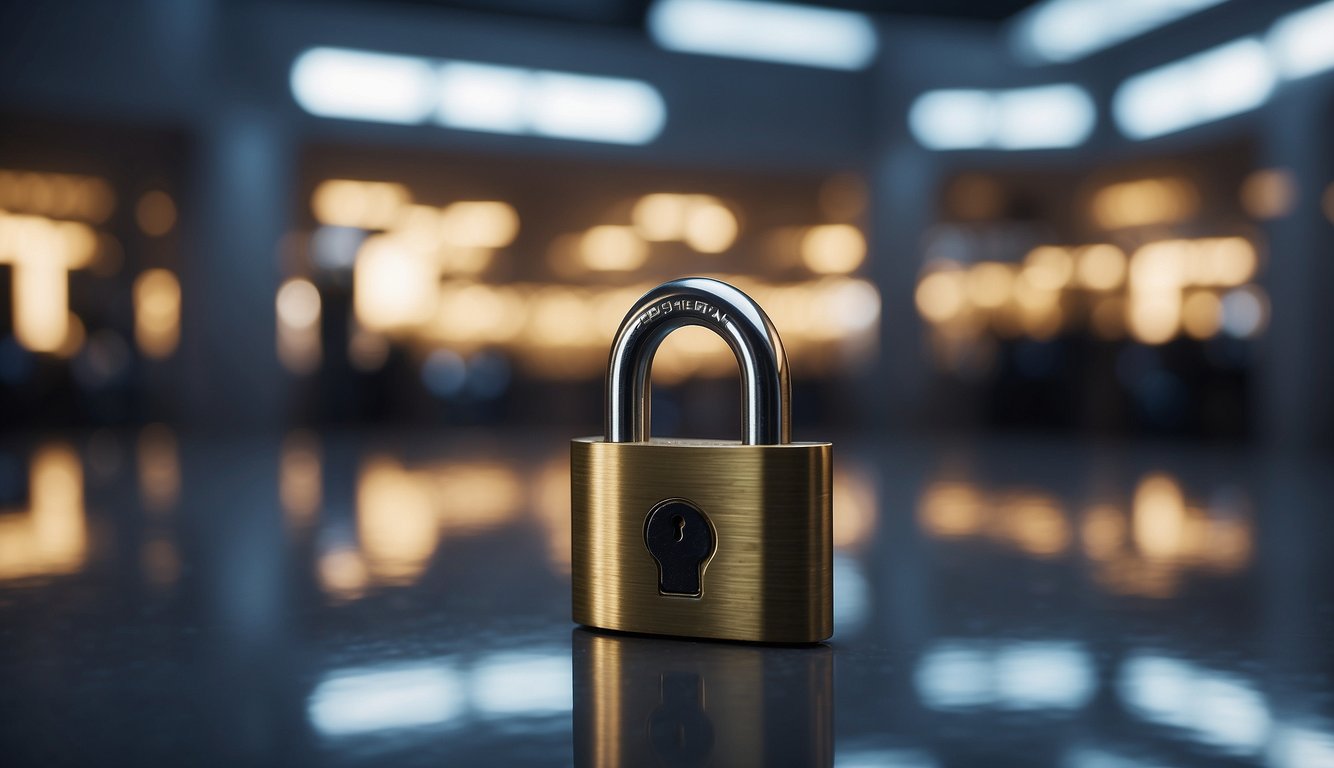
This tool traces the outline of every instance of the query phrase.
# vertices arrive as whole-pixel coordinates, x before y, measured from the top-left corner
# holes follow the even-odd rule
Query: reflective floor
[[[6,765],[175,764],[1061,766],[1332,766],[1334,757],[1334,477],[1328,457],[1288,458],[1170,446],[1092,448],[1058,441],[932,445],[835,440],[836,635],[826,647],[787,648],[656,640],[578,630],[569,623],[568,465],[564,437],[455,432],[426,437],[298,432],[272,442],[191,440],[152,426],[134,434],[105,433],[0,445],[0,761]]]

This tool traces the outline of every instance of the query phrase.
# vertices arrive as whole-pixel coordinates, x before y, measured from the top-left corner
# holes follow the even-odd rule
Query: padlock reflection
[[[829,647],[753,647],[609,635],[577,628],[573,635],[575,765],[601,768],[611,766],[757,766],[778,764],[828,766],[833,762],[833,658]]]

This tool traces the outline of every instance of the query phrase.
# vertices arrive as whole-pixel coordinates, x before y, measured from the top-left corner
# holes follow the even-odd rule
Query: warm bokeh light
[[[1180,324],[1182,307],[1179,294],[1133,294],[1126,307],[1126,326],[1132,336],[1142,344],[1159,345],[1166,343],[1176,336]]]
[[[69,328],[68,289],[68,273],[64,265],[57,261],[55,253],[37,254],[14,264],[11,273],[14,334],[21,345],[34,352],[55,352],[64,344]]]
[[[278,322],[293,328],[305,328],[315,325],[319,322],[321,310],[321,301],[318,289],[310,281],[303,279],[292,279],[283,283],[278,290],[275,303]]]
[[[917,512],[918,523],[929,535],[944,538],[965,536],[977,533],[985,524],[987,513],[984,500],[979,492],[970,484],[955,482],[937,482],[929,484],[919,498]]]
[[[554,569],[559,573],[566,574],[570,573],[572,556],[571,525],[570,463],[567,456],[561,454],[546,462],[537,473],[536,479],[530,484],[532,495],[530,506],[542,530],[548,556]]]
[[[1327,186],[1322,195],[1322,208],[1327,219],[1334,224],[1334,182]]]
[[[1126,308],[1126,326],[1132,336],[1141,343],[1155,345],[1169,342],[1178,332],[1181,313],[1181,289],[1186,280],[1186,251],[1190,247],[1181,241],[1162,241],[1144,246],[1135,252],[1130,262],[1129,277],[1130,291]]]
[[[501,344],[515,342],[522,332],[529,308],[522,295],[513,288],[491,286],[460,281],[443,284],[440,289],[438,311],[435,318],[424,330],[430,340],[465,348],[486,344]]]
[[[968,299],[976,306],[986,309],[996,309],[1010,299],[1015,281],[1014,266],[995,262],[981,262],[970,268],[967,274],[966,288]]]
[[[20,171],[0,169],[0,210],[100,223],[106,221],[114,208],[115,195],[106,179],[89,176]]]
[[[1077,545],[1088,559],[1095,581],[1110,592],[1156,598],[1172,597],[1183,575],[1193,570],[1214,573],[1232,573],[1247,565],[1252,553],[1253,537],[1248,517],[1249,506],[1243,495],[1223,494],[1219,506],[1208,508],[1190,505],[1177,479],[1168,473],[1156,472],[1144,476],[1136,486],[1129,513],[1115,502],[1103,499],[1087,506],[1077,525],[1055,497],[1028,489],[985,491],[971,483],[955,481],[928,483],[918,500],[918,523],[927,535],[945,540],[973,537],[984,538],[1040,560],[1055,557]]]
[[[36,260],[55,262],[71,270],[92,266],[98,253],[98,235],[89,225],[78,222],[58,221],[36,215],[7,213],[0,209],[0,264],[24,264]]]
[[[457,248],[470,249],[492,249],[506,247],[516,238],[519,227],[519,218],[513,207],[506,203],[498,201],[462,201],[453,203],[444,208],[440,218],[441,231],[445,242]]]
[[[356,599],[364,594],[369,584],[369,575],[366,564],[358,551],[351,546],[337,546],[323,553],[318,560],[317,571],[320,583],[326,594],[340,600]]]
[[[0,581],[72,573],[81,569],[88,555],[88,535],[86,530],[82,465],[77,453],[67,444],[54,443],[41,446],[30,458],[27,508],[0,510]]]
[[[1030,251],[1024,259],[1023,276],[1037,289],[1045,291],[1055,291],[1065,288],[1072,280],[1075,269],[1075,260],[1068,249],[1054,246],[1041,246]]]
[[[140,495],[145,509],[154,514],[166,513],[175,507],[179,499],[181,486],[181,473],[178,442],[174,431],[165,424],[155,423],[143,427],[140,431],[137,443],[137,464]]]
[[[68,328],[64,339],[60,347],[53,351],[54,356],[67,360],[72,359],[82,348],[86,338],[86,329],[80,318],[71,312],[68,319]]]
[[[397,183],[332,179],[317,185],[310,202],[320,226],[310,240],[315,265],[332,270],[352,268],[352,307],[346,353],[356,370],[375,371],[386,365],[393,345],[403,345],[422,367],[424,386],[430,387],[431,360],[454,360],[466,368],[468,356],[502,353],[502,364],[545,379],[578,380],[594,376],[605,364],[606,345],[625,312],[653,284],[646,280],[602,286],[487,281],[477,278],[518,233],[519,217],[511,205],[500,201],[459,201],[440,209],[413,201],[410,189]],[[700,253],[723,253],[732,247],[741,231],[735,210],[715,195],[659,192],[641,196],[628,207],[632,224],[600,223],[553,239],[545,249],[551,271],[573,283],[594,273],[629,273],[644,268],[656,253],[650,243],[673,241]],[[739,275],[714,276],[737,285],[769,309],[791,354],[813,370],[859,362],[873,357],[881,297],[870,282],[838,277],[774,284]],[[300,298],[311,291],[285,286],[279,300],[279,355],[290,370],[305,374],[318,368],[322,345],[311,324],[287,322],[314,305]],[[831,224],[802,229],[813,271],[837,275],[853,270],[865,260],[865,238],[850,224]],[[666,379],[732,375],[736,362],[687,334],[663,349],[656,369]],[[795,236],[789,259],[799,259],[801,236]]]
[[[1185,179],[1168,177],[1138,180],[1113,184],[1098,190],[1092,200],[1093,219],[1098,225],[1108,229],[1116,229],[1175,222],[1188,218],[1196,212],[1199,202],[1195,186]]]
[[[321,311],[321,301],[319,291],[309,280],[294,278],[283,283],[276,294],[275,305],[277,323],[276,336],[276,346],[278,358],[289,371],[298,374],[307,374],[316,370],[321,362],[322,348],[320,323]]]
[[[1191,292],[1182,304],[1182,327],[1189,336],[1198,340],[1209,339],[1219,333],[1222,323],[1222,303],[1216,294],[1210,291],[1204,290]]]
[[[1025,492],[1011,495],[1004,499],[995,511],[992,534],[1023,552],[1037,558],[1048,558],[1063,554],[1068,548],[1073,533],[1064,511],[1056,500],[1043,494]]]
[[[136,343],[142,353],[148,357],[158,359],[169,357],[175,350],[180,340],[181,289],[176,276],[168,270],[156,268],[147,270],[136,278],[132,289],[134,303]]]
[[[1106,244],[1095,244],[1080,250],[1077,263],[1076,274],[1080,285],[1091,290],[1102,291],[1112,290],[1121,286],[1126,278],[1127,268],[1127,259],[1124,252],[1115,246]]]
[[[1181,552],[1185,523],[1185,503],[1183,493],[1178,483],[1168,475],[1156,473],[1144,477],[1136,487],[1133,504],[1133,539],[1140,552],[1148,558],[1173,558]]]
[[[915,292],[915,300],[917,308],[924,318],[934,323],[946,323],[956,318],[965,307],[966,293],[964,273],[956,270],[938,270],[926,274],[919,283]]]
[[[524,487],[512,466],[488,461],[448,462],[410,469],[395,459],[384,456],[369,457],[358,475],[356,496],[358,549],[329,562],[330,574],[325,575],[347,585],[330,591],[352,594],[372,585],[401,585],[414,583],[431,561],[442,538],[475,534],[514,520],[525,501]]]
[[[32,351],[61,354],[78,345],[70,333],[79,334],[82,330],[70,324],[68,270],[90,266],[97,249],[96,234],[82,223],[54,221],[38,215],[10,214],[0,211],[0,263],[11,264],[11,290],[14,334],[20,344]]]
[[[919,525],[930,536],[945,539],[973,536],[986,536],[1037,558],[1052,557],[1067,551],[1072,536],[1071,526],[1058,502],[1047,495],[1026,491],[1011,492],[992,496],[984,494],[972,484],[963,482],[933,482],[926,487],[919,498],[917,513]]]
[[[1063,328],[1064,314],[1060,304],[1061,291],[1043,287],[1035,283],[1031,275],[1031,270],[1025,269],[1013,283],[1013,303],[1017,311],[1020,328],[1027,335],[1035,339],[1044,340],[1054,337]]]
[[[382,365],[387,350],[380,344],[383,339],[407,342],[419,349],[447,348],[453,354],[467,354],[483,348],[505,350],[525,370],[550,379],[584,379],[598,374],[606,364],[606,348],[625,313],[652,284],[647,282],[605,287],[581,287],[528,283],[492,284],[462,280],[413,284],[408,303],[432,307],[430,317],[409,322],[403,307],[392,303],[393,293],[359,295],[362,285],[354,285],[355,326],[352,337],[372,333],[369,365]],[[805,365],[859,362],[872,354],[880,309],[880,294],[869,281],[835,276],[807,282],[774,284],[739,275],[718,275],[753,296],[768,311],[793,358]],[[667,377],[733,375],[736,362],[723,347],[680,350],[680,367],[674,363],[673,343],[662,349],[654,373],[681,368]],[[618,227],[614,238],[631,231],[629,227]],[[374,237],[366,246],[375,249]]]
[[[862,264],[866,256],[866,241],[860,230],[850,224],[830,224],[811,227],[802,237],[800,248],[801,257],[807,268],[818,274],[846,274],[853,271]]]
[[[1082,523],[1080,533],[1081,543],[1085,552],[1092,561],[1105,561],[1111,559],[1123,548],[1127,534],[1127,524],[1124,516],[1115,505],[1103,503],[1093,506],[1086,511]]]
[[[177,216],[176,205],[170,196],[162,190],[150,190],[142,195],[136,203],[135,212],[136,223],[145,234],[156,237],[169,233],[175,225]]]
[[[1254,218],[1263,220],[1277,218],[1287,215],[1296,203],[1297,195],[1296,181],[1291,171],[1280,168],[1255,170],[1244,179],[1240,191],[1240,200],[1245,211]]]
[[[579,254],[584,266],[593,271],[629,271],[642,266],[648,258],[648,245],[636,232],[633,227],[616,225],[598,225],[590,228],[580,239]]]
[[[698,195],[690,198],[686,207],[682,239],[687,245],[698,252],[711,254],[725,252],[735,241],[740,229],[735,215],[723,204],[715,198]]]
[[[685,231],[687,210],[689,206],[687,196],[667,193],[654,193],[642,197],[634,205],[631,216],[634,228],[646,241],[657,242],[679,240],[683,238]]]
[[[878,509],[877,488],[872,474],[864,467],[844,465],[835,471],[833,482],[833,547],[841,549],[854,549],[868,544],[876,528]]]
[[[509,464],[492,461],[479,460],[463,462],[451,462],[425,467],[420,471],[421,480],[434,493],[441,526],[444,531],[460,534],[472,534],[490,529],[514,519],[522,508],[525,496],[523,483],[514,468]]]
[[[1178,481],[1168,473],[1154,472],[1142,477],[1136,488],[1129,516],[1112,504],[1101,504],[1087,512],[1081,536],[1086,553],[1095,564],[1095,578],[1104,588],[1116,593],[1167,599],[1175,594],[1184,575],[1192,569],[1216,573],[1232,573],[1246,566],[1252,554],[1252,532],[1247,516],[1248,505],[1243,497],[1225,495],[1221,506],[1208,508],[1191,505]]]
[[[356,502],[358,538],[368,571],[378,584],[407,584],[416,580],[435,552],[439,536],[437,518],[429,485],[422,482],[391,459],[377,457],[365,463],[358,478]]]
[[[67,266],[72,270],[92,266],[96,258],[98,250],[97,234],[88,225],[76,222],[53,222],[52,226],[58,236],[63,242]]]
[[[1129,289],[1133,293],[1168,291],[1178,291],[1187,283],[1188,271],[1191,261],[1192,245],[1188,241],[1170,240],[1150,243],[1138,249],[1132,256],[1129,267]]]
[[[400,215],[400,209],[410,203],[410,194],[404,186],[398,183],[346,180],[327,180],[319,184],[313,192],[311,204],[313,214],[321,224],[368,229],[384,229],[390,227]]]
[[[1239,237],[1229,237],[1197,241],[1194,257],[1192,278],[1196,284],[1228,287],[1242,285],[1253,277],[1258,267],[1258,258],[1254,246],[1246,239]]]
[[[654,359],[652,374],[655,382],[670,385],[677,384],[692,376],[712,375],[717,376],[735,371],[735,357],[722,338],[709,329],[696,326],[686,326],[673,331],[662,343]]]
[[[711,254],[724,252],[733,245],[739,233],[739,224],[733,211],[715,196],[694,194],[653,193],[637,199],[631,211],[632,231],[644,240],[651,242],[681,241],[697,252]]]
[[[1083,246],[1037,246],[1026,255],[1021,269],[1004,262],[980,261],[964,272],[952,260],[937,260],[922,273],[914,296],[919,314],[935,327],[930,342],[939,367],[951,371],[987,355],[985,330],[994,338],[1007,339],[1022,334],[1037,340],[1051,339],[1068,328],[1084,325],[1100,340],[1119,340],[1128,334],[1141,344],[1164,345],[1182,333],[1201,341],[1222,331],[1246,339],[1262,333],[1268,313],[1262,290],[1246,282],[1256,275],[1259,264],[1254,244],[1240,236],[1152,241],[1139,247],[1129,259],[1120,248],[1106,243]],[[1241,287],[1223,295],[1220,301],[1216,288]],[[1234,296],[1231,315],[1227,312],[1228,296]]]
[[[390,237],[374,236],[366,240],[357,254],[353,276],[353,304],[358,322],[365,328],[375,331],[391,331],[409,328],[425,323],[435,312],[437,297],[435,266],[417,256]]]
[[[323,477],[319,436],[308,430],[298,430],[291,433],[284,439],[280,456],[279,487],[280,502],[290,525],[296,529],[305,528],[313,522],[318,514],[323,495]]]

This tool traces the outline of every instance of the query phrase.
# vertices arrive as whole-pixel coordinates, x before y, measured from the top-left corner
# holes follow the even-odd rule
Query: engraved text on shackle
[[[683,311],[693,312],[725,325],[728,321],[728,316],[716,307],[705,301],[689,299],[677,299],[662,302],[653,305],[644,310],[636,319],[634,324],[636,328],[645,322],[662,315]]]

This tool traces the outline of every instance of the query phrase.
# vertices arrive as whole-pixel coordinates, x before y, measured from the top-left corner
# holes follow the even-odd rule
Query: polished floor
[[[825,646],[802,648],[676,641],[590,632],[569,623],[568,458],[564,436],[454,432],[429,436],[297,432],[273,441],[189,439],[162,427],[0,444],[0,763],[7,765],[542,765],[1045,766],[1119,768],[1158,766],[1334,767],[1334,467],[1328,457],[1275,456],[1178,446],[1090,446],[1060,442],[905,443],[852,438],[835,441],[835,638]]]

